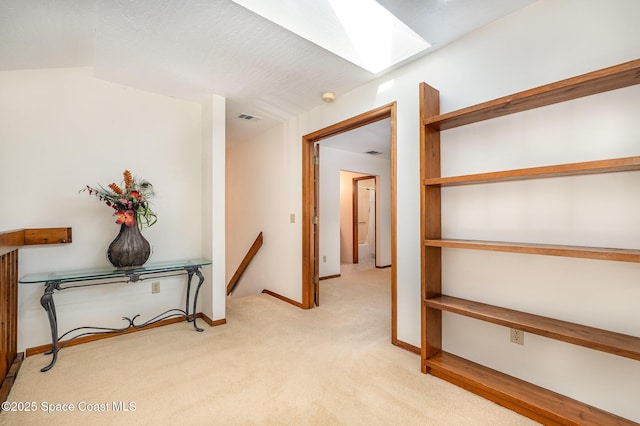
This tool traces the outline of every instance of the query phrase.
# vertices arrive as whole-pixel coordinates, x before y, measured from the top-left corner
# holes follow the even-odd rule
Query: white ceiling
[[[227,135],[233,139],[253,134],[321,104],[320,93],[333,90],[337,97],[379,76],[364,70],[228,0],[0,0],[0,70],[92,66],[97,78],[157,93],[199,102],[211,93],[227,97]],[[531,0],[377,0],[433,45],[425,54],[535,1]],[[265,118],[249,121],[236,118],[241,112]]]

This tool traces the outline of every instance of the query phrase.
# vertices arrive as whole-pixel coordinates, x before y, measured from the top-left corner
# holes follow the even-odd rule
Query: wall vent
[[[245,120],[258,120],[262,118],[263,117],[260,117],[244,113],[240,113],[238,116],[238,118]]]

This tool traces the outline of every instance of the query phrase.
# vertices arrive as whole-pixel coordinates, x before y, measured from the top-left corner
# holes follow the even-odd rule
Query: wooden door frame
[[[308,134],[302,137],[302,304],[303,309],[309,309],[313,307],[314,286],[313,282],[314,260],[316,256],[313,235],[314,230],[312,221],[314,210],[313,190],[314,178],[314,163],[313,156],[315,143],[323,139],[333,136],[385,119],[390,117],[391,136],[391,259],[391,290],[392,343],[398,346],[397,333],[397,289],[396,244],[397,240],[396,233],[397,180],[396,175],[397,166],[396,145],[396,101]]]
[[[359,263],[359,252],[358,248],[359,242],[358,218],[359,214],[358,207],[359,209],[359,202],[358,198],[359,190],[358,182],[361,180],[369,180],[373,179],[377,186],[377,180],[375,175],[367,175],[354,178],[352,178],[352,246],[352,263],[354,264]],[[377,220],[378,218],[376,206],[374,204],[374,208],[376,211],[374,229],[376,234],[374,239],[377,243]]]

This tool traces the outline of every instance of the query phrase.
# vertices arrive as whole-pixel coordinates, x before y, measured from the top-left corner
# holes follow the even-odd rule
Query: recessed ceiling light
[[[232,0],[236,3],[361,67],[373,73],[377,73],[430,47],[430,44],[374,0],[329,0],[295,1],[271,0]]]
[[[364,153],[372,155],[378,155],[382,154],[382,152],[373,150],[371,150]]]

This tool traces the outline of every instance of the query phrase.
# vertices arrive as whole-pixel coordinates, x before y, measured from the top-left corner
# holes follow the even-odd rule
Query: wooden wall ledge
[[[56,244],[72,243],[72,228],[67,227],[65,228],[42,228],[22,229],[0,232],[0,256],[22,246],[29,245]]]

